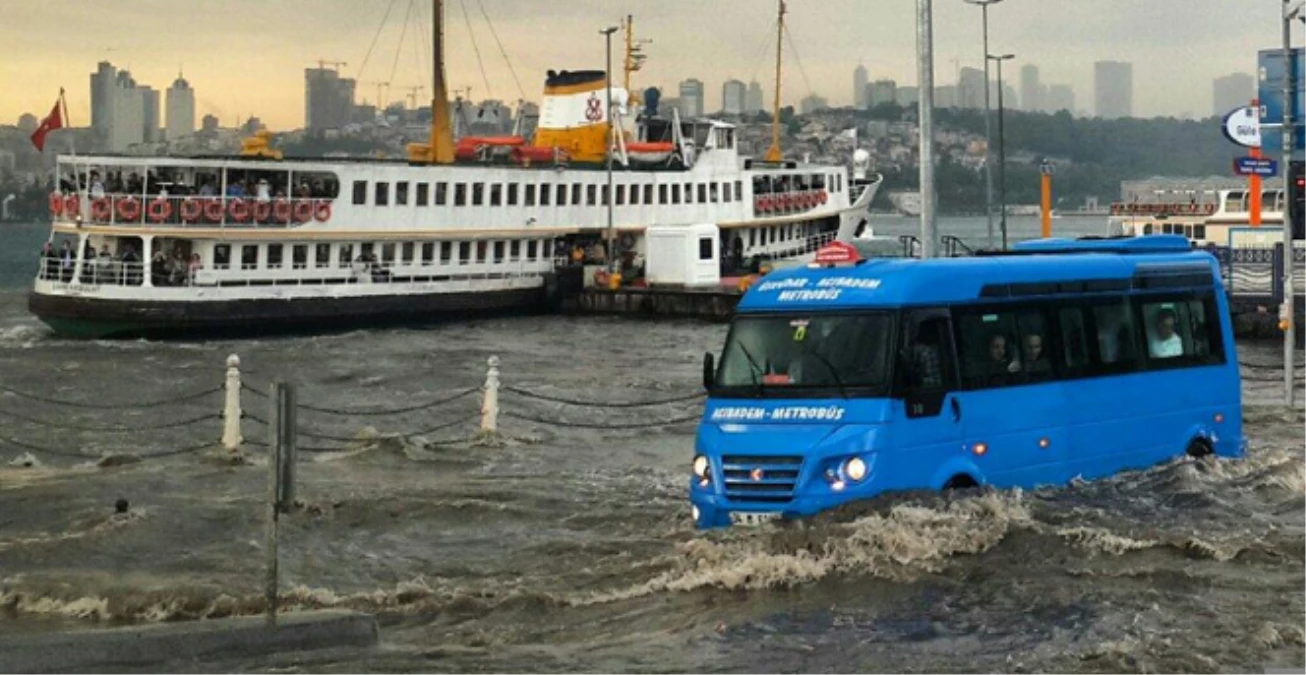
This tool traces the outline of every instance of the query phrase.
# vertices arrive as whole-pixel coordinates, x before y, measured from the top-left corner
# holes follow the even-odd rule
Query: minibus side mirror
[[[715,368],[714,355],[710,352],[705,352],[703,362],[703,385],[705,390],[711,390],[715,380]]]

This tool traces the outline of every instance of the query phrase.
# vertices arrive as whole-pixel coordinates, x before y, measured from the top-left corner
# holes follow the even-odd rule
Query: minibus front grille
[[[722,471],[724,479],[726,496],[732,501],[762,503],[784,503],[792,500],[801,471],[803,460],[802,456],[727,455],[722,457]]]

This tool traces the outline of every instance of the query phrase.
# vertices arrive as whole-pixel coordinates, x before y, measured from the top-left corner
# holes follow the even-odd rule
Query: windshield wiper
[[[815,356],[826,367],[837,387],[841,398],[847,399],[848,397],[845,387],[834,366],[829,360],[817,351],[809,350],[805,346],[801,354]]]
[[[748,360],[752,369],[751,374],[754,384],[758,389],[759,396],[765,396],[765,387],[764,382],[766,373],[746,348],[742,340],[736,343],[742,353]]]

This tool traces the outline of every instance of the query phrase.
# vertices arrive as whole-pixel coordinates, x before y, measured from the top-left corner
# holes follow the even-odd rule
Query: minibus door
[[[963,436],[959,405],[956,399],[959,380],[950,316],[947,309],[931,308],[910,311],[905,314],[895,377],[896,400],[902,406],[901,421],[894,433],[894,451],[884,459],[895,466],[881,475],[893,477],[886,489],[938,488],[942,486],[938,479],[960,454]]]

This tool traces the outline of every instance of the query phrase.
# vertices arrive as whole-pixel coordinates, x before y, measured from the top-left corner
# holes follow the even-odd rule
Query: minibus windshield
[[[808,395],[848,395],[852,388],[865,395],[865,389],[887,389],[892,317],[885,313],[848,314],[809,313],[736,317],[728,337],[716,383],[716,393],[727,396],[731,393],[773,397],[792,396],[799,392]]]

